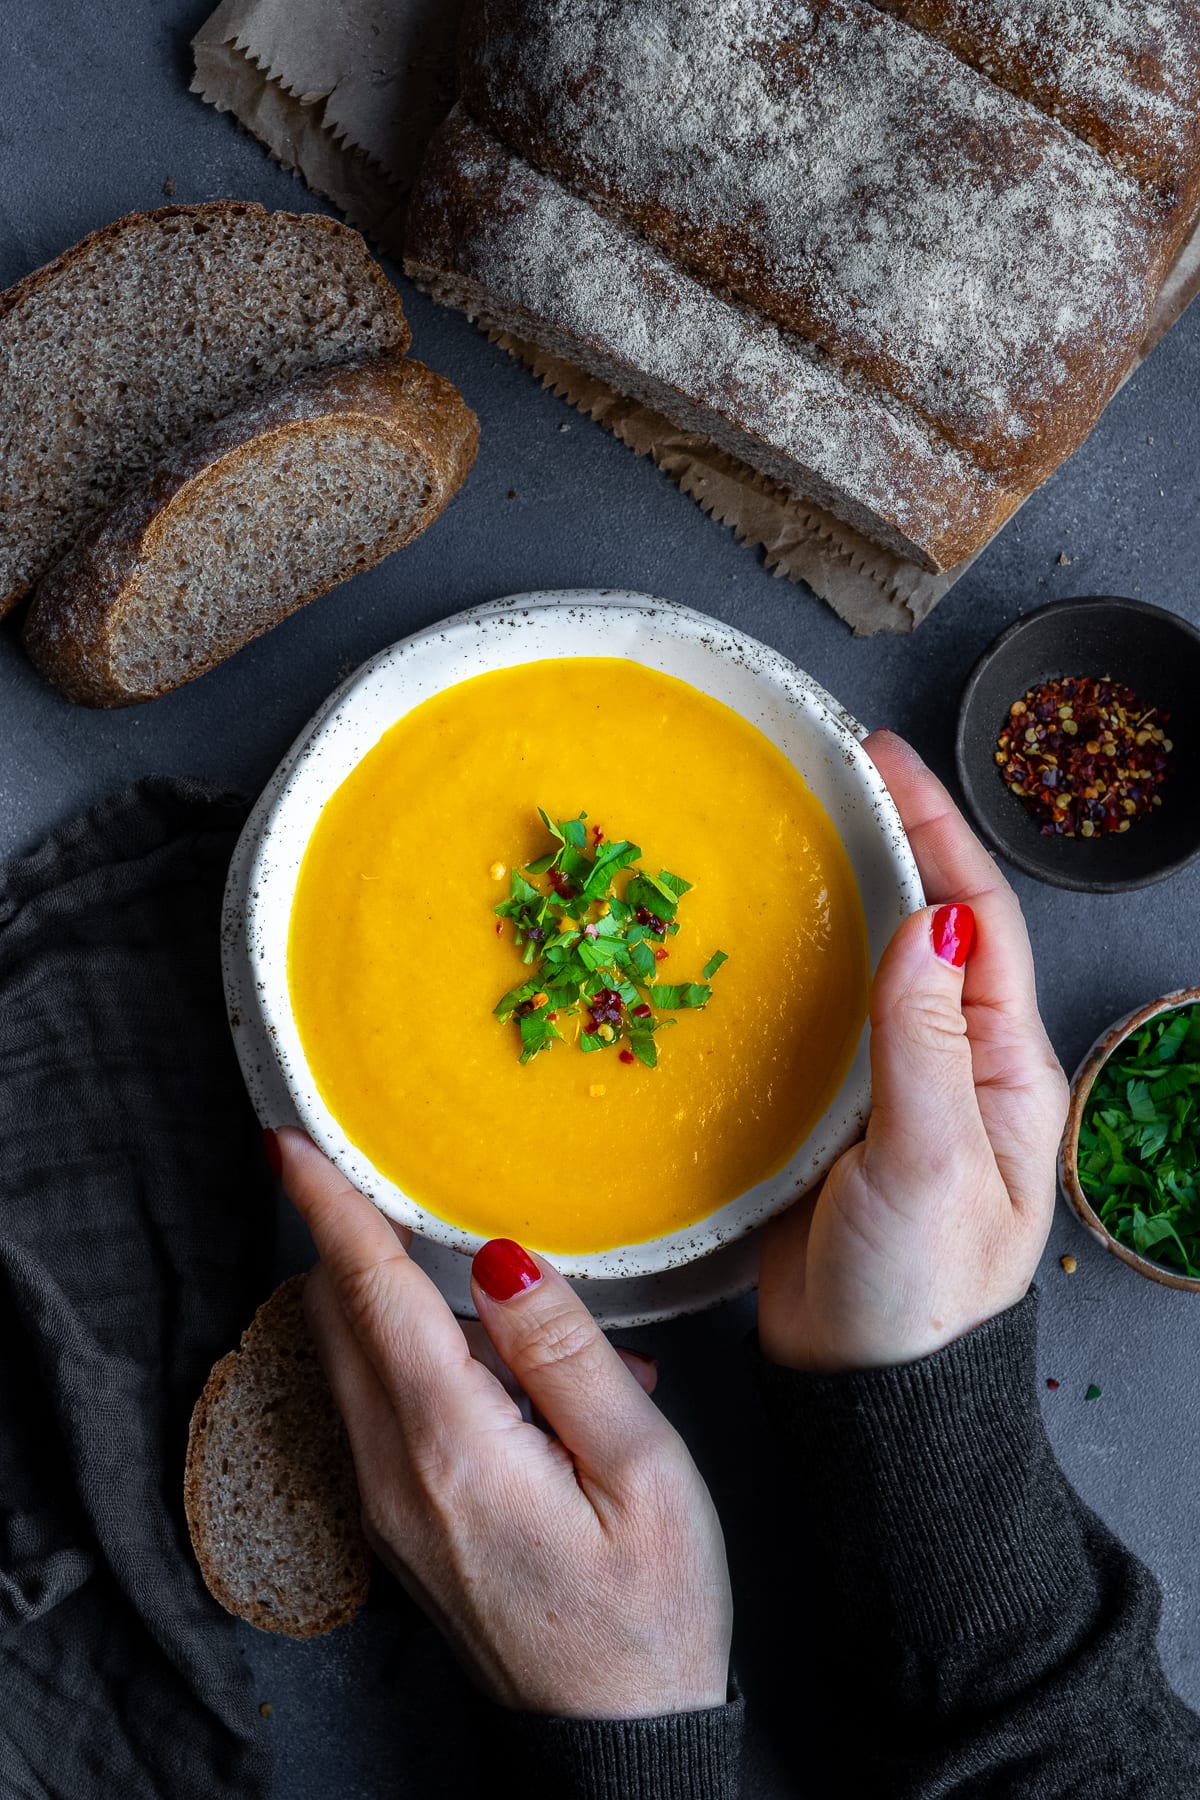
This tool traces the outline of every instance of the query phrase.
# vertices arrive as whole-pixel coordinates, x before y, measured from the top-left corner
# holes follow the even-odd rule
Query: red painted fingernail
[[[505,1239],[494,1239],[486,1243],[475,1255],[472,1267],[473,1276],[488,1297],[497,1301],[506,1301],[538,1284],[542,1278],[542,1273],[535,1262],[518,1243]]]
[[[273,1176],[277,1179],[281,1176],[282,1168],[282,1153],[276,1133],[272,1128],[266,1128],[262,1134],[263,1150]]]
[[[973,942],[975,933],[975,922],[972,908],[962,904],[951,904],[940,907],[934,912],[931,923],[932,942],[935,953],[940,959],[959,969],[965,964]]]

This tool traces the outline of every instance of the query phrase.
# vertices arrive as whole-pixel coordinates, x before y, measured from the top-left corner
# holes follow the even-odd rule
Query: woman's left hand
[[[865,743],[895,801],[932,906],[905,920],[879,963],[871,995],[872,1110],[865,1137],[840,1157],[816,1198],[799,1202],[764,1233],[759,1296],[759,1336],[767,1359],[799,1369],[830,1371],[893,1366],[931,1354],[1019,1300],[1028,1289],[1049,1229],[1055,1194],[1055,1157],[1066,1111],[1067,1087],[1039,1016],[1032,954],[1016,896],[937,779],[908,745],[889,732],[875,732]]]
[[[472,1295],[495,1352],[555,1435],[527,1422],[511,1392],[472,1352],[435,1284],[406,1256],[406,1238],[297,1130],[278,1131],[284,1188],[308,1224],[321,1258],[306,1284],[306,1304],[314,1337],[350,1438],[369,1539],[446,1636],[485,1692],[505,1706],[564,1717],[643,1717],[719,1706],[726,1700],[732,1608],[721,1530],[711,1500],[687,1449],[603,1335],[580,1299],[548,1262],[500,1239],[475,1257]]]

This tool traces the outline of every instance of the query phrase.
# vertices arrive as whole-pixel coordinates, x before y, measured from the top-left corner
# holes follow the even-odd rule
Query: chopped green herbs
[[[1157,1015],[1117,1046],[1092,1086],[1080,1128],[1078,1152],[1079,1181],[1084,1193],[1110,1234],[1142,1255],[1191,1277],[1200,1277],[1200,1005],[1190,1005]]]
[[[523,1064],[565,1036],[557,1027],[566,1018],[579,1018],[578,1046],[585,1054],[616,1049],[622,1061],[657,1067],[656,1033],[676,1022],[658,1014],[704,1007],[711,998],[710,980],[728,958],[718,949],[703,968],[704,981],[665,985],[656,979],[667,941],[680,930],[675,913],[692,884],[664,869],[655,874],[632,866],[641,860],[641,847],[627,841],[607,841],[598,827],[592,827],[592,847],[588,848],[587,814],[554,823],[540,807],[538,814],[557,846],[510,875],[510,898],[493,909],[500,918],[512,920],[523,963],[537,970],[503,996],[493,1011],[501,1022],[516,1020],[520,1030]]]

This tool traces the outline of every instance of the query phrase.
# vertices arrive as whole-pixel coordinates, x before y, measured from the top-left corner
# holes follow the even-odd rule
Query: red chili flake
[[[503,928],[503,920],[498,920],[495,927],[496,935],[501,935]]]
[[[1047,1388],[1052,1391],[1058,1390],[1060,1385],[1059,1381],[1050,1377],[1046,1383]]]
[[[588,1000],[589,1014],[589,1032],[596,1033],[602,1024],[620,1025],[624,1009],[624,1004],[619,991],[607,988],[603,988]]]
[[[605,834],[602,827],[595,825],[593,831],[594,844],[598,847],[605,841]]]
[[[548,1022],[556,1022],[559,1016],[558,1012],[553,1010],[546,1013],[546,1018]]]
[[[561,870],[552,869],[547,872],[547,880],[554,893],[561,899],[568,900],[575,897],[577,890],[566,878]]]
[[[1013,703],[993,755],[1002,779],[1040,825],[1042,834],[1089,838],[1126,832],[1134,820],[1162,803],[1158,792],[1168,771],[1173,744],[1166,731],[1171,715],[1143,705],[1131,688],[1107,678],[1071,677],[1044,682]]]
[[[633,1052],[624,1048],[619,1054],[619,1058],[622,1063],[629,1065],[634,1063],[636,1059]]]
[[[649,1004],[643,1003],[633,1008],[633,1016],[640,1019],[651,1017],[652,1009]]]
[[[664,948],[659,948],[654,951],[654,957],[657,963],[666,960],[669,956],[669,952]]]
[[[666,924],[659,916],[653,913],[645,905],[640,905],[635,908],[634,917],[636,923],[648,928],[657,936],[664,936],[666,932]]]

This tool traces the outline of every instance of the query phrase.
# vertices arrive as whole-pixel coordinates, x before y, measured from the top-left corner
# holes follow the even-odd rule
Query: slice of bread
[[[411,337],[398,296],[356,231],[321,215],[270,214],[258,204],[224,201],[127,216],[90,236],[0,296],[0,615],[18,601],[119,492],[201,427],[300,374],[383,353],[404,354]]]
[[[67,698],[96,707],[116,707],[154,698],[200,675],[318,595],[409,542],[437,517],[464,480],[476,453],[479,423],[449,382],[412,359],[383,358],[306,378],[208,428],[194,441],[169,455],[147,481],[127,491],[40,583],[25,622],[25,644],[36,665]]]
[[[302,1301],[305,1275],[285,1281],[257,1311],[238,1348],[217,1362],[194,1408],[189,1435],[183,1498],[193,1547],[208,1589],[224,1608],[261,1629],[304,1639],[349,1623],[367,1599],[370,1556],[361,1530],[359,1496],[348,1441],[304,1318]]]

